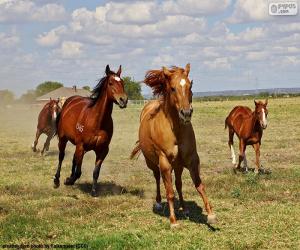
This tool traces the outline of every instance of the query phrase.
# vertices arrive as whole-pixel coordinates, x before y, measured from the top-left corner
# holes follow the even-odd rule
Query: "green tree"
[[[50,92],[58,88],[63,87],[63,84],[59,82],[45,81],[47,82],[44,82],[40,84],[36,87],[36,96],[38,97]]]
[[[91,91],[90,86],[83,86],[83,90],[84,89],[88,91]]]
[[[127,94],[129,99],[134,100],[140,100],[144,99],[141,93],[141,85],[137,82],[136,82],[130,77],[124,77],[123,79],[125,86],[125,90]]]
[[[26,93],[21,96],[19,100],[24,103],[33,103],[35,101],[36,97],[36,91],[34,90],[28,90]]]
[[[14,93],[8,90],[0,90],[0,104],[3,105],[11,104],[14,100]]]

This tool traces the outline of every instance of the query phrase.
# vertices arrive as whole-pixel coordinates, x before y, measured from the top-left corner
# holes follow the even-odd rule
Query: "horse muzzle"
[[[190,123],[191,121],[191,116],[192,118],[193,109],[191,108],[187,108],[189,109],[181,109],[179,112],[179,117],[184,124]]]
[[[122,109],[127,107],[128,99],[128,97],[126,96],[120,96],[116,101],[119,107]]]

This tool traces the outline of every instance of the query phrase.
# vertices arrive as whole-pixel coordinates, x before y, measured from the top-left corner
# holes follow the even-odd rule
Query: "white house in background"
[[[51,99],[58,99],[58,98],[62,99],[66,99],[72,96],[77,95],[81,96],[86,97],[90,96],[91,94],[88,90],[82,89],[80,89],[75,86],[72,87],[61,87],[50,92],[37,98],[36,101],[39,103],[43,103],[49,101],[51,97]]]

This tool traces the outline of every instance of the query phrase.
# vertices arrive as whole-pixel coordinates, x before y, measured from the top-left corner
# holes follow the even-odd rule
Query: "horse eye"
[[[174,92],[177,90],[173,87],[171,87],[171,91]]]

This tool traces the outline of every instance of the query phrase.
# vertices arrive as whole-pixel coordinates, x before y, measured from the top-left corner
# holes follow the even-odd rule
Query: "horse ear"
[[[268,97],[265,101],[265,105],[267,106],[268,102]]]
[[[171,74],[171,72],[165,67],[163,67],[163,72],[165,76],[169,77]]]
[[[187,64],[186,65],[185,69],[185,73],[188,77],[190,70],[190,63],[189,63]]]
[[[50,101],[52,101],[52,98],[50,96]]]
[[[254,104],[257,105],[259,103],[255,100],[254,99]]]
[[[106,75],[109,75],[110,71],[111,73],[109,65],[107,65],[105,71]]]
[[[116,74],[120,77],[122,70],[122,69],[121,65],[120,65],[118,70]]]

